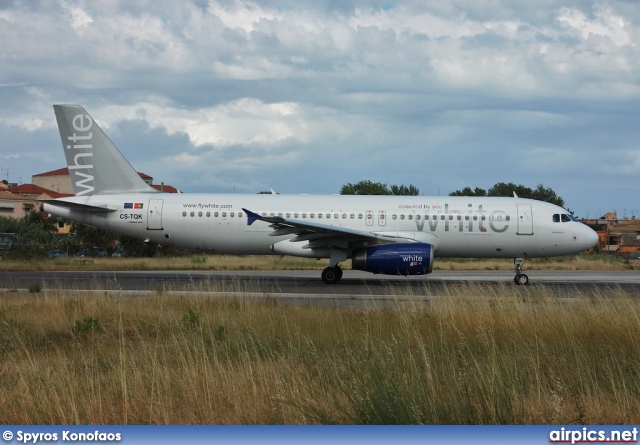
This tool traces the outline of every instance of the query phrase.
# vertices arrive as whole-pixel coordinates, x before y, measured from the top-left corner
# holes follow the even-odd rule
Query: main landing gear
[[[338,282],[342,278],[343,272],[340,267],[336,265],[337,266],[329,266],[323,270],[321,276],[324,283],[329,284],[334,284]]]
[[[329,260],[329,266],[325,268],[322,272],[321,276],[324,283],[329,284],[335,284],[341,279],[343,275],[343,270],[337,265],[341,262],[347,260],[348,256],[348,252],[344,249],[333,248],[331,252]]]
[[[524,269],[523,270],[523,265],[526,260],[526,256],[523,258],[515,258],[514,261],[515,269],[515,273],[514,282],[518,285],[528,285],[529,279],[527,275],[523,273]]]

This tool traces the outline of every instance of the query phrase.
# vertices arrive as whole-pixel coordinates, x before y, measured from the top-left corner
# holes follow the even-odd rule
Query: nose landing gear
[[[514,282],[518,285],[528,285],[529,279],[527,275],[523,273],[524,269],[523,266],[526,259],[526,253],[524,258],[515,258],[514,261],[515,269],[515,273]]]

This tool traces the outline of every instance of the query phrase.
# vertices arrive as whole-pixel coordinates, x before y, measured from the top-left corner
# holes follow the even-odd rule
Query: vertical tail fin
[[[136,171],[129,163],[84,109],[78,105],[54,105],[55,114],[74,192],[76,196],[87,196],[97,194],[105,194],[151,192],[158,192],[142,180]]]

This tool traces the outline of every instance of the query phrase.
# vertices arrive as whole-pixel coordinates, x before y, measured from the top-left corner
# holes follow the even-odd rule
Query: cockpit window
[[[553,217],[553,221],[554,223],[561,222],[568,222],[572,221],[576,222],[577,220],[572,216],[574,215],[566,214],[554,214]]]

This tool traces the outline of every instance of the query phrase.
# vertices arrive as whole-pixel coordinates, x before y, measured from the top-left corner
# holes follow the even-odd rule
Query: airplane
[[[179,246],[191,250],[223,254],[295,256],[330,260],[320,276],[326,284],[335,284],[342,278],[343,272],[339,264],[350,259],[353,269],[388,275],[425,275],[432,272],[435,257],[482,258],[514,258],[516,285],[526,285],[530,280],[521,267],[525,259],[575,254],[589,249],[597,243],[598,235],[560,206],[535,200],[513,197],[391,196],[334,195],[326,196],[263,194],[222,194],[162,193],[144,182],[134,169],[81,105],[53,105],[75,196],[66,198],[44,200],[44,211],[62,218],[157,243]]]

